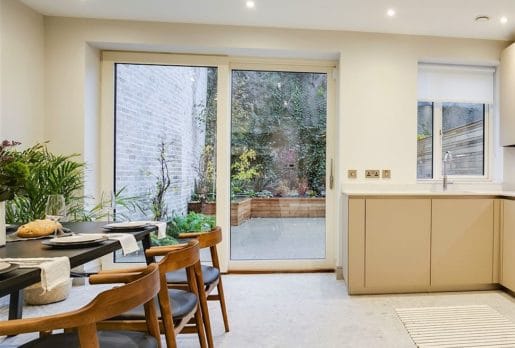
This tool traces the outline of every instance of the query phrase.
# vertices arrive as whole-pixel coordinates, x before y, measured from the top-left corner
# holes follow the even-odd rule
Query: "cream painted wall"
[[[421,60],[455,63],[496,65],[501,51],[508,43],[501,41],[494,41],[329,31],[294,30],[220,26],[56,18],[46,18],[46,66],[47,70],[46,89],[47,136],[57,151],[74,151],[84,153],[86,141],[84,137],[85,126],[95,114],[87,110],[85,85],[87,65],[96,64],[87,53],[88,45],[105,48],[212,53],[248,52],[279,56],[300,54],[310,56],[339,56],[339,143],[338,165],[342,184],[368,182],[363,179],[349,182],[345,175],[347,168],[359,169],[361,179],[366,168],[388,168],[392,170],[392,178],[388,184],[414,184],[416,180],[416,96],[417,62]]]
[[[0,0],[0,7],[0,117],[0,139],[14,139],[22,142],[26,147],[45,140],[44,133],[45,124],[44,119],[45,106],[44,101],[44,17],[16,0]]]

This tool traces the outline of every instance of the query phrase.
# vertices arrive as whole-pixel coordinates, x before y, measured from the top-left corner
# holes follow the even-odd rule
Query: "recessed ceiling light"
[[[246,1],[246,7],[250,9],[254,8],[255,6],[255,2],[251,0],[247,0],[249,1]]]
[[[506,16],[502,16],[500,19],[501,24],[506,24],[508,22],[508,18]]]
[[[475,18],[476,23],[477,22],[486,22],[490,20],[490,17],[485,15],[480,15]]]
[[[397,12],[393,9],[388,9],[387,11],[387,15],[390,17],[394,17],[396,13]]]

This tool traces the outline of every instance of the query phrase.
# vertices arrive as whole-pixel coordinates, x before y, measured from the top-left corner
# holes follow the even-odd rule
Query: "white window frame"
[[[458,183],[477,182],[491,182],[492,165],[493,151],[492,141],[494,137],[493,134],[492,120],[493,114],[493,104],[485,104],[484,125],[484,162],[483,175],[448,175],[448,178]],[[442,120],[443,116],[442,107],[445,102],[437,102],[425,99],[421,99],[416,102],[424,102],[433,103],[433,167],[432,178],[417,178],[417,182],[424,183],[429,183],[438,182],[443,180],[442,169],[443,160],[442,151],[443,146],[442,143],[443,138],[442,129]],[[452,103],[460,103],[453,100]],[[460,102],[463,103],[471,103],[469,102]]]

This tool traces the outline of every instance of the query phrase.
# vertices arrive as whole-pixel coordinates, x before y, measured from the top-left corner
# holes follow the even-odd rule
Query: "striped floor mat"
[[[398,315],[416,345],[421,348],[432,347],[515,347],[515,324],[487,305],[474,305],[471,306],[435,307],[415,308],[405,308],[395,309]]]

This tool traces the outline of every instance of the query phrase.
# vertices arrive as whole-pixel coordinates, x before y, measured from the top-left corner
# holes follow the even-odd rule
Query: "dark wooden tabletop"
[[[99,245],[87,248],[67,249],[55,249],[41,244],[42,240],[27,240],[29,241],[10,242],[4,247],[0,248],[0,258],[47,258],[64,256],[69,257],[71,268],[79,266],[105,255],[113,252],[121,248],[119,241],[113,240],[108,240]],[[27,287],[40,281],[40,268],[23,268],[0,276],[0,297],[7,295],[14,291]],[[107,222],[86,222],[82,223],[65,224],[72,232],[81,233],[106,233],[102,228]],[[148,226],[141,230],[131,232],[137,240],[141,240],[151,232],[157,231],[157,227],[153,226]]]

